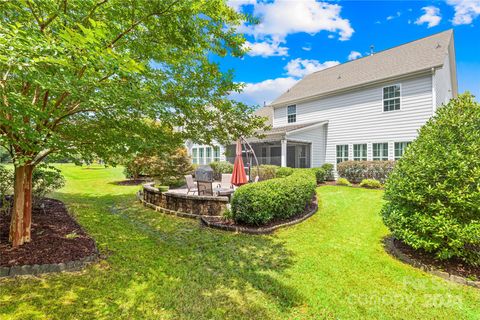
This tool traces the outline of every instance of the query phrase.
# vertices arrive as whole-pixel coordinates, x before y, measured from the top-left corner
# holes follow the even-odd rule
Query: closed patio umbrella
[[[236,147],[236,156],[235,158],[233,171],[231,180],[231,184],[237,186],[239,186],[247,183],[247,177],[245,172],[243,160],[242,155],[242,146],[240,140],[237,140]]]

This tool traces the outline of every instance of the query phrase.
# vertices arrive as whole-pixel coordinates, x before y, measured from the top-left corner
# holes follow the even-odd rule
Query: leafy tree
[[[14,248],[30,240],[32,177],[33,169],[46,157],[55,154],[63,157],[80,158],[87,161],[97,158],[116,164],[120,157],[137,152],[145,148],[167,149],[185,139],[191,138],[208,144],[214,139],[222,142],[243,135],[249,135],[261,126],[262,119],[252,116],[251,108],[228,99],[229,93],[241,90],[241,85],[233,82],[233,72],[221,72],[219,65],[210,61],[209,56],[242,56],[244,37],[236,33],[236,27],[246,18],[219,0],[138,0],[131,1],[108,0],[15,0],[0,2],[0,144],[12,153],[15,169],[14,203],[10,233],[10,240]]]

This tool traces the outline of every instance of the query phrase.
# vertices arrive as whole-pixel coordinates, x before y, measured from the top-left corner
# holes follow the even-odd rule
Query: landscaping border
[[[410,258],[394,245],[394,236],[386,236],[383,241],[385,250],[391,255],[399,260],[412,266],[428,273],[442,278],[445,280],[454,282],[460,284],[471,286],[480,289],[480,281],[475,281],[469,280],[463,277],[446,272],[431,266],[423,263],[415,259]]]
[[[16,276],[25,275],[38,275],[42,274],[64,272],[64,271],[69,272],[79,271],[85,268],[89,264],[95,262],[99,259],[100,255],[97,248],[95,253],[80,259],[63,263],[48,264],[20,265],[13,266],[7,267],[0,267],[0,278],[12,277]]]
[[[239,233],[253,234],[255,235],[270,234],[276,230],[280,228],[294,225],[300,223],[314,215],[318,210],[318,202],[316,194],[312,199],[313,206],[303,215],[297,218],[284,222],[281,221],[271,226],[267,227],[253,227],[233,225],[227,225],[210,221],[207,219],[210,217],[201,216],[200,220],[203,225],[210,228]]]

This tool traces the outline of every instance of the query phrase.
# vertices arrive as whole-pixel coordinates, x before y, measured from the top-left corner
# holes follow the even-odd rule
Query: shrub
[[[380,181],[373,179],[363,179],[360,184],[360,186],[366,188],[377,189],[382,188],[382,185]]]
[[[153,156],[149,155],[140,155],[124,163],[125,167],[125,173],[128,178],[138,179],[145,176],[153,178],[160,184],[167,185],[176,185],[180,180],[184,181],[184,175],[191,174],[192,170],[191,160],[185,148],[178,148],[161,156],[157,155]]]
[[[213,170],[214,179],[219,180],[221,179],[221,175],[224,174],[229,174],[233,172],[233,164],[230,163],[226,161],[214,161],[216,162],[211,162],[209,165]]]
[[[294,172],[294,169],[289,167],[279,167],[276,172],[276,177],[279,178],[286,177],[290,175]]]
[[[418,138],[409,146],[405,154],[396,166],[386,183],[385,197],[387,201],[382,210],[383,219],[396,238],[416,249],[421,249],[434,254],[439,259],[457,258],[476,266],[480,265],[480,109],[480,104],[475,102],[473,97],[468,93],[451,100],[448,104],[438,109],[437,114],[420,129]]]
[[[385,183],[386,179],[393,169],[395,162],[393,161],[345,161],[337,164],[337,171],[340,177],[347,178],[350,182],[357,183],[361,182],[364,179],[374,179],[380,181],[381,183]]]
[[[272,165],[266,165],[264,164],[259,166],[259,179],[262,181],[276,178],[276,173],[279,168],[278,166]],[[257,174],[256,167],[252,168],[252,176],[254,176]]]
[[[34,170],[32,176],[32,194],[35,202],[36,201],[41,198],[43,198],[48,194],[57,190],[61,188],[65,185],[65,180],[60,170],[52,166],[42,165],[38,165]]]
[[[326,163],[321,166],[321,167],[325,172],[325,180],[328,181],[332,181],[335,179],[334,174],[334,165],[329,163]]]
[[[292,174],[284,178],[278,178],[251,184],[244,185],[237,189],[233,196],[231,206],[231,216],[237,222],[252,225],[261,225],[273,220],[288,218],[303,211],[315,192],[316,180],[312,170],[294,170]]]
[[[5,197],[12,192],[13,186],[13,179],[14,181],[13,171],[8,169],[4,166],[0,164],[0,210],[1,212],[5,212],[8,207],[9,209],[9,204],[5,201]]]
[[[313,168],[311,169],[315,174],[317,184],[322,183],[326,180],[327,172],[322,168]]]
[[[339,178],[336,183],[337,185],[344,186],[351,186],[351,183],[345,178]]]

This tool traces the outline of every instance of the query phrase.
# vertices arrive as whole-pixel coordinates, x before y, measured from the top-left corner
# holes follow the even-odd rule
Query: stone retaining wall
[[[229,203],[229,198],[224,196],[203,196],[182,194],[173,192],[167,192],[163,193],[153,186],[153,182],[147,184],[143,185],[143,192],[139,194],[139,200],[146,205],[154,209],[165,213],[188,217],[213,216],[222,216],[226,210]]]

